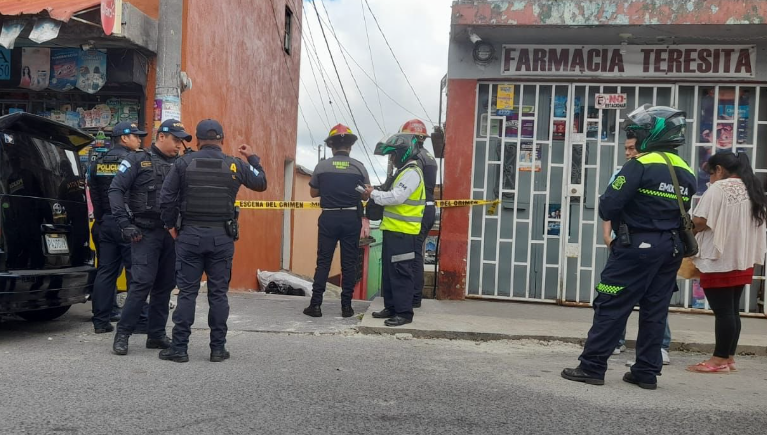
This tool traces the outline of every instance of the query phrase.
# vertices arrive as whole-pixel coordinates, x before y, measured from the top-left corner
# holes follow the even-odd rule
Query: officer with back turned
[[[112,133],[112,149],[102,155],[93,163],[89,172],[89,184],[95,220],[94,226],[98,226],[99,247],[98,252],[98,269],[94,284],[92,297],[93,321],[95,333],[106,333],[115,330],[110,323],[111,315],[115,300],[116,281],[124,265],[126,274],[130,278],[130,243],[123,241],[120,229],[112,214],[108,193],[112,181],[117,173],[121,162],[129,155],[140,149],[142,139],[147,133],[138,129],[135,123],[121,122],[114,126]]]
[[[176,278],[179,291],[177,306],[173,315],[174,324],[171,347],[160,351],[159,359],[181,362],[188,362],[187,348],[195,313],[195,305],[203,272],[207,275],[207,284],[209,308],[208,320],[210,329],[210,362],[220,362],[229,358],[230,354],[225,348],[229,307],[227,295],[234,252],[234,242],[239,236],[235,198],[241,185],[256,191],[264,191],[267,187],[267,180],[259,158],[248,145],[241,145],[238,150],[248,163],[222,153],[224,134],[222,126],[216,120],[208,119],[197,124],[196,135],[199,150],[179,158],[172,167],[163,185],[160,195],[161,218],[165,227],[176,240]]]
[[[109,194],[113,214],[121,229],[123,240],[131,243],[132,276],[130,289],[114,339],[113,352],[118,355],[127,355],[129,337],[134,332],[143,304],[150,297],[146,347],[152,349],[164,349],[170,347],[170,341],[166,335],[166,329],[171,293],[175,285],[175,248],[173,239],[165,228],[160,216],[159,195],[163,182],[180,151],[184,141],[191,141],[192,136],[186,132],[182,123],[174,118],[162,122],[157,132],[155,144],[147,152],[140,151],[125,157],[110,187]],[[126,195],[128,199],[129,214],[125,206]]]
[[[577,368],[565,368],[561,374],[565,379],[596,385],[603,385],[608,361],[626,325],[627,320],[636,304],[640,307],[639,330],[636,347],[638,360],[624,376],[623,380],[645,389],[655,389],[662,368],[661,349],[670,301],[675,287],[676,275],[686,251],[680,237],[682,218],[671,171],[679,181],[679,189],[685,209],[689,210],[691,199],[696,189],[696,178],[689,166],[676,152],[677,147],[685,145],[685,113],[672,108],[647,104],[628,114],[624,129],[637,135],[636,150],[641,153],[626,163],[600,199],[599,214],[603,220],[610,221],[617,237],[610,245],[611,252],[596,289],[598,294],[594,302],[594,319]]]
[[[363,189],[369,182],[368,174],[363,164],[349,156],[351,149],[357,138],[347,126],[339,124],[332,128],[325,142],[332,149],[333,157],[319,163],[313,173],[310,183],[311,197],[320,197],[320,205],[323,211],[318,220],[318,239],[317,262],[310,305],[303,311],[307,316],[322,317],[321,306],[327,280],[336,246],[340,242],[341,256],[342,282],[341,305],[343,318],[355,315],[351,303],[357,275],[357,264],[362,214],[361,193],[355,189],[359,186]]]

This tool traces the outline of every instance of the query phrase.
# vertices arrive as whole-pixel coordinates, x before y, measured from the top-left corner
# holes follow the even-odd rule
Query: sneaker
[[[620,347],[617,347],[613,350],[612,355],[620,355],[621,353],[621,351]]]
[[[664,365],[670,365],[670,358],[668,350],[665,349],[661,349],[662,363]]]
[[[621,345],[620,348],[619,346],[620,352],[625,352],[627,349],[625,345]]]

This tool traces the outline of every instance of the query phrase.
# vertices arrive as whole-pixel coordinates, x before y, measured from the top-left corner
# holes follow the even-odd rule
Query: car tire
[[[28,321],[36,322],[40,322],[53,320],[63,315],[69,310],[71,306],[67,305],[68,306],[63,306],[45,309],[21,312],[15,314]]]

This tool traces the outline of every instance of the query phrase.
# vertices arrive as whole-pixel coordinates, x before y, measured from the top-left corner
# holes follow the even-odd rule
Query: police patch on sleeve
[[[118,169],[119,171],[124,173],[126,171],[131,167],[131,163],[126,160],[123,160],[120,164],[120,165]]]
[[[613,182],[611,187],[615,190],[621,190],[621,189],[626,182],[626,178],[623,176],[618,176]]]

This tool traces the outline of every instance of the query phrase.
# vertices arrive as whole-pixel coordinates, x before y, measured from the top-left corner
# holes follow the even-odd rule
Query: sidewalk
[[[569,342],[583,344],[592,322],[593,311],[589,308],[561,307],[556,305],[473,300],[458,301],[424,300],[421,308],[416,309],[413,323],[395,328],[384,326],[383,319],[372,318],[372,312],[383,309],[383,300],[379,297],[372,302],[357,329],[365,334],[389,334],[408,333],[417,338],[441,338],[474,340],[531,339]],[[669,319],[672,336],[671,349],[711,353],[714,347],[714,317],[710,315],[670,313]],[[742,353],[767,356],[767,319],[751,318],[742,318],[742,331],[738,349]],[[628,347],[634,347],[637,330],[638,312],[634,312],[629,319],[627,337]]]

